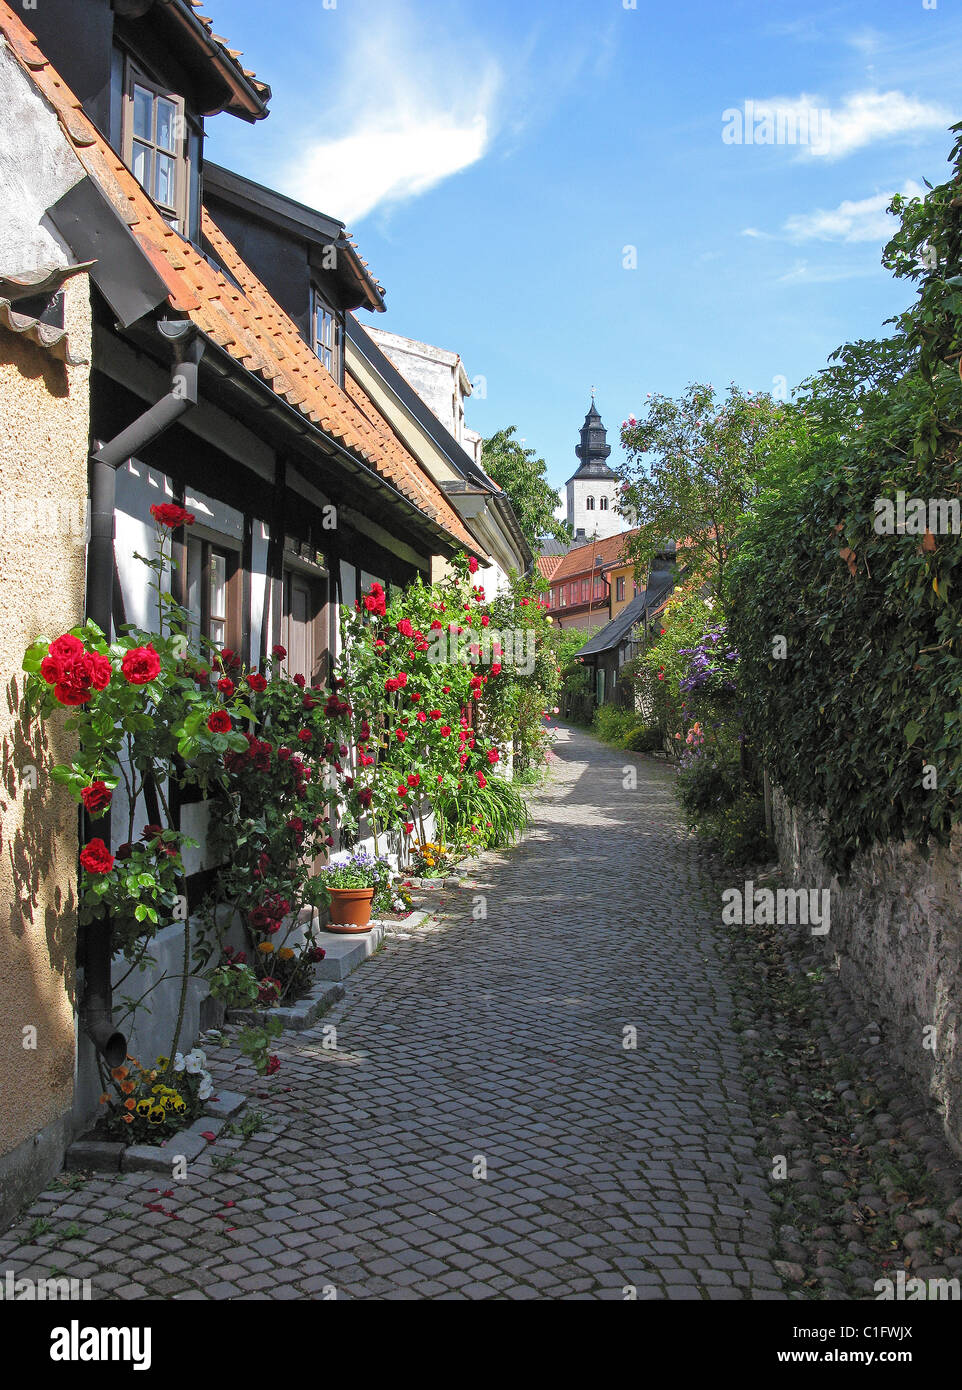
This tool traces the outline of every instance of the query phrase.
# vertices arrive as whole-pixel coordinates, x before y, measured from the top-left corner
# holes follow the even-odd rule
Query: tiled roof
[[[86,365],[87,359],[74,356],[70,348],[66,328],[53,326],[28,313],[23,312],[23,306],[35,296],[53,296],[71,276],[84,273],[91,268],[92,263],[70,265],[37,274],[22,276],[0,275],[0,324],[9,331],[23,336],[69,366]]]
[[[353,377],[345,373],[345,387],[347,394],[362,415],[377,433],[396,471],[397,476],[408,476],[410,457],[389,424]],[[477,543],[466,530],[456,513],[441,492],[441,498],[450,513],[442,522],[472,553],[481,554],[477,547]],[[421,482],[423,495],[419,505],[425,510],[434,506],[438,490],[429,476],[419,470],[413,477]]]
[[[561,555],[540,555],[536,557],[536,566],[540,574],[546,579],[551,579],[560,563],[563,558]]]
[[[221,348],[331,438],[372,468],[420,511],[476,554],[478,550],[443,494],[397,440],[392,446],[341,388],[205,210],[202,227],[217,257],[238,283],[234,284],[170,226],[135,178],[84,113],[80,102],[45,58],[31,33],[4,0],[0,0],[0,29],[20,63],[53,108],[83,167],[111,202],[167,286],[170,307],[186,315]]]
[[[571,550],[561,558],[561,562],[550,577],[553,582],[562,582],[590,572],[594,569],[608,568],[621,560],[626,541],[638,532],[629,531],[599,540],[595,540]],[[600,555],[602,559],[600,566],[596,560]]]
[[[231,48],[225,38],[213,32],[212,19],[208,16],[198,13],[206,0],[174,0],[174,4],[179,4],[202,25],[223,56],[236,71],[237,75],[245,80],[254,90],[264,104],[270,99],[271,91],[269,85],[257,79],[256,74],[242,65],[239,60],[243,55],[242,50]]]

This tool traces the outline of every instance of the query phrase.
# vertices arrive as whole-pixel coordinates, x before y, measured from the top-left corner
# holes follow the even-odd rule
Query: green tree
[[[625,547],[641,573],[666,541],[686,539],[685,562],[692,571],[710,576],[721,591],[730,547],[739,524],[757,494],[764,471],[801,425],[793,409],[765,394],[743,392],[733,384],[722,399],[711,385],[692,384],[678,399],[656,394],[648,400],[645,418],[624,425],[621,438],[629,458],[620,471],[623,479],[622,510],[638,530]]]
[[[482,466],[491,478],[504,490],[514,509],[522,532],[534,552],[538,553],[541,537],[551,536],[559,540],[571,540],[570,529],[554,515],[558,502],[557,492],[547,480],[547,464],[531,449],[527,449],[515,438],[516,426],[509,426],[483,441]]]

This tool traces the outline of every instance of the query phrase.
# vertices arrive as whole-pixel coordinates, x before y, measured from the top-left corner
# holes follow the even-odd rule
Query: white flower
[[[195,1075],[202,1073],[207,1060],[205,1054],[202,1050],[194,1048],[187,1056],[185,1060],[185,1067],[188,1074]]]
[[[203,1101],[209,1098],[213,1093],[214,1088],[212,1078],[209,1073],[203,1072],[201,1081],[198,1092],[198,1098]]]
[[[177,1073],[183,1072],[185,1068],[185,1060],[183,1055],[181,1052],[177,1052],[174,1059],[173,1070]]]

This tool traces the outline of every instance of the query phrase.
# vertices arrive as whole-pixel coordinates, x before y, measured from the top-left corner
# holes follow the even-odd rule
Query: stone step
[[[301,1031],[309,1028],[339,1000],[344,997],[345,989],[336,979],[318,979],[306,995],[292,1004],[261,1010],[230,1010],[226,1018],[229,1023],[255,1024],[269,1018],[279,1018],[285,1029]],[[318,970],[327,962],[321,961]]]
[[[377,949],[384,937],[384,924],[379,921],[372,923],[369,932],[346,934],[322,930],[315,934],[315,942],[325,950],[326,956],[316,967],[317,976],[322,980],[335,981],[343,980]]]

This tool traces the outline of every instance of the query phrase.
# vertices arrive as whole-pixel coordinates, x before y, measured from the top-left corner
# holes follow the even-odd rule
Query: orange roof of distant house
[[[572,550],[560,557],[560,563],[550,576],[551,583],[562,582],[589,573],[593,570],[607,569],[623,560],[623,551],[626,541],[639,532],[635,530],[620,533],[603,539],[591,541]]]
[[[167,286],[172,308],[186,315],[221,348],[321,430],[365,462],[431,520],[442,527],[474,554],[482,554],[445,496],[392,433],[391,439],[334,380],[293,324],[204,209],[203,230],[217,256],[238,283],[234,284],[167,223],[138,181],[84,113],[80,102],[41,52],[33,36],[5,0],[0,0],[0,29],[27,75],[52,105],[81,164],[114,206]]]
[[[542,555],[536,557],[536,566],[540,574],[546,579],[551,579],[554,573],[564,556],[560,555]]]

